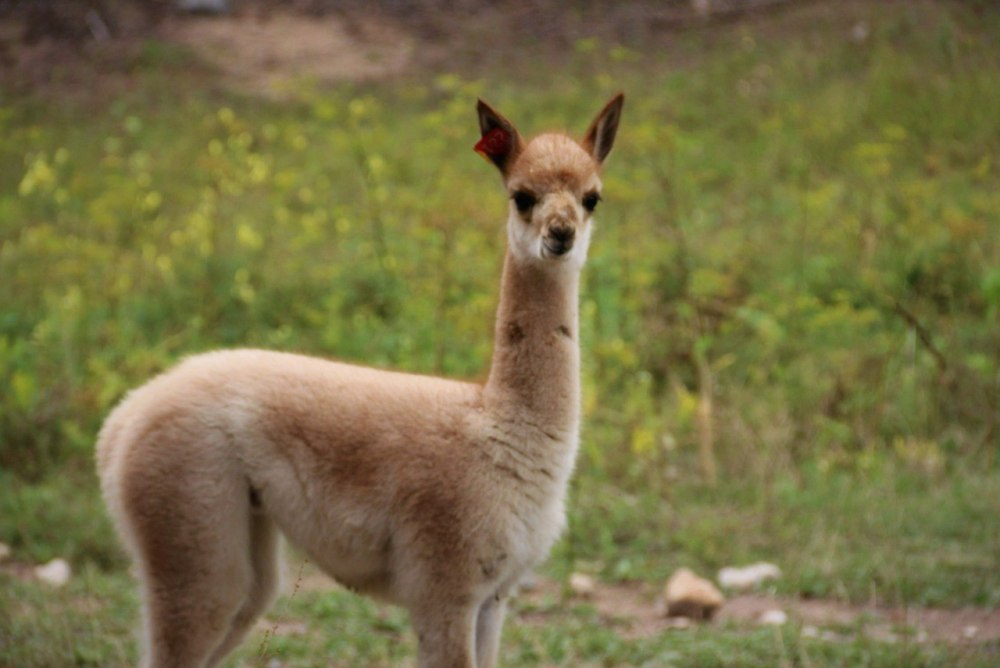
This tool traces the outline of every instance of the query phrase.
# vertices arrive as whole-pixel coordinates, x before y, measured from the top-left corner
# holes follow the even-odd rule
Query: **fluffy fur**
[[[600,191],[599,167],[612,145],[623,98],[617,96],[601,111],[582,143],[551,133],[525,143],[508,121],[480,101],[480,131],[504,127],[503,155],[488,156],[500,169],[510,193],[530,191],[534,204],[524,212],[512,200],[492,365],[485,385],[371,369],[292,354],[254,350],[219,351],[193,357],[131,393],[109,416],[98,438],[97,457],[104,498],[136,566],[142,590],[145,631],[144,664],[150,668],[193,668],[216,665],[237,644],[274,597],[277,588],[279,531],[339,583],[408,607],[419,639],[419,665],[425,668],[488,668],[495,665],[505,602],[520,577],[545,557],[564,525],[564,496],[577,451],[579,419],[578,283],[590,236],[590,213],[583,198]]]

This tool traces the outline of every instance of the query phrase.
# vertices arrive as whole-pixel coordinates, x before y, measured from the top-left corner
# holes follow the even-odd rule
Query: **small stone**
[[[979,630],[978,626],[972,625],[968,625],[963,628],[962,634],[965,639],[972,639],[978,635]]]
[[[11,548],[7,545],[3,543],[0,543],[0,562],[4,561],[10,556],[11,552]]]
[[[61,587],[67,584],[71,576],[72,571],[69,563],[65,560],[60,558],[56,558],[46,564],[35,567],[34,572],[36,578],[53,586],[57,587]]]
[[[752,588],[768,580],[781,578],[781,571],[776,565],[765,562],[759,562],[743,567],[726,567],[720,570],[717,578],[720,585],[725,589],[744,590]]]
[[[593,595],[596,589],[596,583],[593,577],[582,573],[572,573],[569,578],[569,588],[575,595],[588,598]]]
[[[760,624],[764,625],[781,626],[788,622],[788,616],[783,610],[777,609],[771,609],[762,613],[758,620]]]
[[[672,617],[677,616],[703,620],[711,619],[725,601],[720,591],[709,581],[698,576],[688,569],[682,569],[676,571],[667,582],[664,591],[664,597],[667,608],[667,615]]]
[[[870,32],[868,25],[865,21],[859,21],[852,27],[850,35],[852,40],[857,43],[865,42],[869,36]]]

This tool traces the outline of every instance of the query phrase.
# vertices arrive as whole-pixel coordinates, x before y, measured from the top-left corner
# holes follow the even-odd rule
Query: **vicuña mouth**
[[[546,238],[542,240],[543,256],[560,257],[564,256],[571,250],[573,245],[572,242],[565,242],[553,239]]]

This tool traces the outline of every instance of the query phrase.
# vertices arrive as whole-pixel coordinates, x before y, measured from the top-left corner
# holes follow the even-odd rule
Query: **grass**
[[[569,537],[559,547],[553,561],[554,573],[563,576],[582,563],[605,580],[665,580],[673,570],[684,565],[709,574],[724,566],[763,560],[781,564],[784,575],[776,590],[785,594],[863,602],[876,599],[884,603],[941,606],[975,605],[995,607],[1000,603],[1000,579],[996,569],[1000,543],[1000,528],[995,521],[1000,483],[995,472],[959,471],[936,479],[887,464],[876,470],[859,473],[805,471],[801,476],[783,475],[770,482],[731,481],[718,490],[679,480],[667,499],[645,491],[629,492],[594,480],[585,472],[578,477]]]
[[[623,639],[620,626],[585,603],[555,600],[540,608],[515,603],[505,631],[502,660],[508,666],[713,666],[746,667],[763,665],[900,667],[905,666],[992,666],[1000,647],[996,645],[916,643],[905,639],[888,643],[852,629],[839,629],[839,640],[810,638],[799,623],[790,623],[781,629],[725,625],[666,632],[643,639]],[[135,623],[138,605],[131,579],[121,572],[110,574],[84,569],[66,590],[53,590],[38,584],[3,578],[0,590],[0,608],[6,621],[0,631],[0,665],[33,667],[134,665],[136,657]],[[301,591],[281,598],[227,665],[237,666],[279,665],[293,667],[330,666],[412,666],[415,641],[404,613],[342,591]]]
[[[886,465],[863,475],[807,473],[802,479],[782,478],[765,488],[747,482],[712,490],[698,483],[677,483],[668,500],[644,490],[629,494],[583,471],[577,480],[568,533],[542,572],[559,582],[573,571],[589,572],[604,580],[661,583],[676,567],[687,566],[710,576],[718,567],[764,559],[780,564],[785,575],[770,590],[778,595],[889,605],[995,608],[1000,600],[1000,581],[995,554],[1000,553],[1000,535],[995,522],[1000,485],[997,475],[964,469],[937,479]],[[11,621],[0,630],[0,666],[129,665],[136,659],[137,595],[90,483],[81,485],[78,472],[54,476],[47,485],[26,485],[10,479],[3,495],[5,517],[19,517],[30,532],[14,534],[12,543],[19,558],[34,554],[38,563],[57,553],[84,567],[63,591],[0,572],[0,618]],[[504,666],[750,666],[782,664],[809,666],[991,666],[1000,648],[995,644],[940,643],[892,642],[867,635],[863,628],[829,627],[841,636],[838,641],[805,637],[797,620],[781,630],[734,624],[667,632],[639,640],[623,635],[627,620],[616,623],[584,601],[556,596],[533,602],[515,602],[505,633]],[[405,612],[344,592],[296,586],[303,560],[293,556],[286,570],[287,591],[229,664],[235,666],[268,665],[262,656],[288,666],[411,666],[415,643]],[[69,491],[72,504],[58,503],[52,497]]]
[[[302,88],[292,101],[266,102],[210,87],[210,76],[186,53],[150,42],[138,57],[130,90],[113,100],[4,96],[0,111],[0,463],[0,536],[20,565],[67,557],[78,574],[66,589],[53,590],[0,567],[0,666],[131,665],[136,658],[136,590],[99,498],[90,456],[99,421],[124,392],[189,353],[220,346],[253,345],[309,352],[421,372],[476,378],[489,355],[504,202],[494,174],[470,151],[476,137],[472,100],[484,94],[524,128],[582,127],[615,87],[629,93],[622,132],[610,162],[582,300],[586,424],[566,535],[543,570],[557,582],[580,570],[608,582],[661,583],[677,566],[712,575],[721,566],[768,559],[782,566],[776,594],[894,606],[1000,606],[1000,509],[999,274],[1000,148],[1000,17],[970,5],[851,3],[838,12],[808,10],[671,38],[661,51],[582,40],[564,54],[546,54],[558,71],[488,72],[418,73],[391,82]],[[541,603],[517,602],[505,635],[504,665],[613,666],[984,666],[996,663],[997,643],[940,644],[881,640],[849,627],[838,641],[809,638],[795,621],[780,630],[721,624],[633,640],[592,605],[558,597]],[[299,591],[280,600],[231,665],[408,665],[415,645],[405,614],[340,592]],[[719,485],[705,484],[696,455],[704,377],[712,383]],[[860,20],[870,28],[864,43],[846,37]]]

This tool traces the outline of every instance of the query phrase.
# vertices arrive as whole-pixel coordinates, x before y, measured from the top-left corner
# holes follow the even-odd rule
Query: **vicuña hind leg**
[[[261,515],[251,515],[250,538],[250,552],[252,571],[252,581],[244,603],[230,623],[230,628],[221,645],[217,647],[207,665],[213,666],[221,662],[224,657],[242,641],[254,622],[271,604],[278,587],[279,576],[278,553],[278,534],[274,522]]]
[[[172,467],[172,463],[147,461],[148,466],[131,472],[127,480],[126,510],[132,531],[143,593],[146,645],[143,665],[147,668],[206,668],[222,657],[221,647],[242,633],[273,589],[274,531],[264,519],[253,517],[246,482],[219,470]]]

